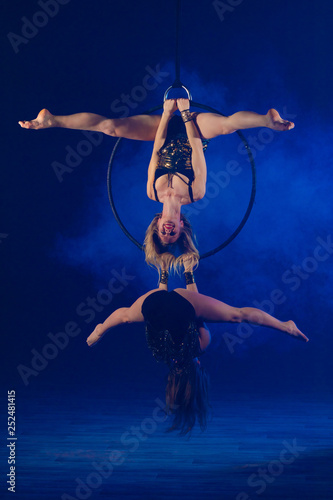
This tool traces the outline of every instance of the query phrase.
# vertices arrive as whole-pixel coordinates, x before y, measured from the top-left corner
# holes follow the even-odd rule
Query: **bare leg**
[[[298,329],[293,321],[282,322],[270,315],[258,309],[249,307],[241,308],[232,307],[216,299],[194,292],[182,289],[174,290],[188,300],[194,307],[197,316],[208,322],[236,322],[234,323],[247,322],[268,327],[281,331],[304,341],[308,341],[308,338]]]
[[[114,327],[124,323],[143,322],[144,318],[141,311],[142,305],[146,297],[152,293],[153,293],[159,290],[155,289],[148,292],[135,301],[132,306],[128,307],[120,308],[116,310],[102,323],[97,325],[94,330],[87,339],[87,344],[90,346],[98,342],[107,331]]]
[[[197,117],[197,123],[201,133],[204,138],[209,139],[213,138],[219,135],[229,134],[239,130],[260,127],[266,127],[278,131],[286,131],[294,128],[294,123],[286,120],[283,120],[277,111],[271,108],[266,115],[261,115],[254,112],[246,111],[240,111],[228,117],[224,117],[218,114],[210,113],[199,113]]]
[[[148,141],[153,141],[160,121],[160,115],[141,115],[125,118],[120,118],[110,119],[103,116],[91,113],[81,113],[65,116],[58,116],[52,115],[48,110],[43,109],[38,115],[35,120],[18,122],[22,128],[37,130],[56,127],[71,129],[93,131],[100,132],[115,137],[122,137],[130,139]]]

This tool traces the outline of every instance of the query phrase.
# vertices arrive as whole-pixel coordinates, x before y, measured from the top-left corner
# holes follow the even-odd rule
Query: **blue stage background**
[[[122,233],[113,216],[108,201],[106,179],[108,160],[116,139],[100,135],[57,129],[36,132],[21,129],[16,122],[33,118],[44,106],[56,115],[87,111],[113,117],[137,114],[161,103],[164,91],[174,80],[175,2],[134,2],[59,0],[53,13],[38,17],[43,2],[13,0],[1,3],[2,35],[2,147],[1,192],[2,204],[0,252],[2,261],[4,356],[0,367],[4,389],[16,389],[18,395],[38,395],[38,391],[54,390],[76,399],[96,393],[128,399],[142,392],[163,397],[165,368],[156,366],[145,344],[142,325],[119,327],[91,350],[84,342],[96,324],[103,321],[115,308],[129,305],[139,296],[157,285],[157,273],[145,265],[143,255]],[[282,320],[292,319],[311,340],[307,345],[269,329],[235,325],[212,325],[212,344],[202,361],[210,373],[213,393],[223,401],[224,394],[286,394],[296,398],[302,394],[324,399],[332,390],[332,263],[333,259],[332,134],[332,2],[243,0],[238,2],[209,2],[184,0],[181,33],[181,79],[190,88],[194,100],[213,107],[228,115],[243,109],[266,113],[271,106],[296,123],[295,129],[283,134],[260,128],[243,132],[252,147],[257,169],[257,198],[249,220],[239,236],[225,250],[201,262],[196,273],[199,291],[235,306],[259,306]],[[237,134],[215,138],[207,148],[208,182],[206,199],[185,209],[195,229],[201,253],[219,244],[236,228],[246,208],[251,188],[250,166]],[[141,242],[150,219],[161,207],[145,197],[146,172],[152,144],[123,141],[114,165],[115,202],[123,221]],[[227,162],[237,162],[237,173],[227,174]],[[67,172],[56,174],[58,164],[66,165]],[[174,278],[173,285],[182,286],[181,278]]]

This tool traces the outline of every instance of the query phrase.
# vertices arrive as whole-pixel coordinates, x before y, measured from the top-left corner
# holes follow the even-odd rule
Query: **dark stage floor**
[[[259,498],[293,500],[297,499],[326,500],[333,499],[332,480],[333,461],[332,403],[293,396],[286,399],[263,396],[230,395],[220,399],[213,397],[213,415],[206,432],[194,431],[190,439],[165,433],[168,422],[163,422],[162,402],[163,392],[158,396],[147,395],[126,400],[108,399],[85,392],[76,392],[67,396],[48,392],[20,396],[17,405],[17,430],[16,453],[17,457],[16,494],[6,493],[2,483],[3,498],[32,499],[36,500],[105,498],[116,499],[206,499],[247,500]],[[1,464],[7,467],[5,458]]]

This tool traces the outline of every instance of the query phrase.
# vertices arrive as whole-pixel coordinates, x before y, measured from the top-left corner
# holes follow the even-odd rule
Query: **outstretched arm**
[[[194,276],[193,267],[193,262],[192,258],[186,258],[186,254],[183,259],[184,271],[184,276],[186,284],[186,289],[193,292],[198,292],[197,284],[196,284]]]
[[[169,273],[167,264],[164,260],[162,254],[161,265],[161,269],[159,273],[159,290],[163,290],[168,291],[168,283]]]
[[[155,201],[155,196],[153,188],[153,184],[156,170],[158,163],[158,152],[163,146],[165,142],[167,135],[168,125],[171,118],[174,112],[177,108],[175,100],[169,100],[164,101],[163,112],[159,125],[157,129],[151,158],[148,169],[147,192],[147,196],[151,199]]]
[[[191,161],[194,174],[194,180],[192,184],[193,197],[195,201],[197,201],[203,198],[206,190],[207,168],[203,150],[203,147],[200,133],[193,119],[185,122],[186,133],[192,150]],[[180,112],[189,110],[189,100],[182,98],[177,100],[177,105]]]
[[[198,296],[198,289],[194,277],[192,259],[186,259],[186,256],[183,261],[184,269],[184,274],[186,282],[186,291],[195,292]],[[202,318],[197,318],[197,326],[199,334],[200,347],[203,352],[207,348],[211,341],[211,335],[209,330]]]

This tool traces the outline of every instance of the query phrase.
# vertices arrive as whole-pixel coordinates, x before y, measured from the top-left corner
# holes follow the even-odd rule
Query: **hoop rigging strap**
[[[176,42],[175,63],[175,80],[173,85],[177,84],[180,86],[182,86],[180,79],[180,52],[179,48],[180,44],[180,29],[181,7],[181,0],[177,0],[176,15]]]
[[[256,191],[256,172],[254,159],[250,148],[242,132],[238,131],[236,132],[244,145],[247,152],[251,167],[252,183],[251,193],[248,205],[245,213],[237,228],[235,230],[227,239],[215,248],[199,256],[201,260],[217,253],[232,242],[240,232],[248,220],[254,204]],[[108,195],[111,207],[115,218],[118,224],[124,233],[139,249],[143,250],[143,245],[131,235],[123,223],[116,209],[112,189],[112,174],[115,156],[117,150],[123,138],[119,138],[116,143],[111,154],[108,167],[107,182]],[[191,101],[191,105],[205,110],[225,116],[224,114],[209,106]],[[150,114],[162,108],[161,104],[152,108],[145,112],[144,114]]]
[[[181,0],[177,0],[176,11],[176,32],[175,36],[176,40],[175,47],[175,79],[172,85],[166,90],[163,99],[164,102],[168,97],[168,95],[171,89],[180,88],[184,89],[186,92],[189,100],[193,99],[190,92],[186,87],[180,80],[180,30],[181,8]]]

